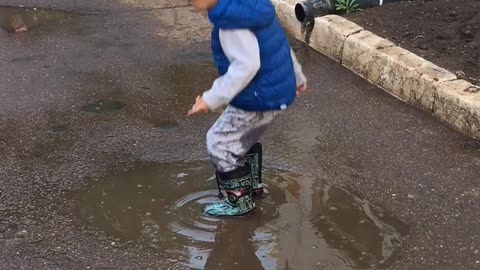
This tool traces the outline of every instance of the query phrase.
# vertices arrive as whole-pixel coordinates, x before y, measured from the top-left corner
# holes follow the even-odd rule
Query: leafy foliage
[[[350,13],[352,12],[362,10],[358,8],[359,4],[358,5],[357,0],[338,0],[335,2],[337,2],[335,6],[336,6],[336,10],[342,12]]]

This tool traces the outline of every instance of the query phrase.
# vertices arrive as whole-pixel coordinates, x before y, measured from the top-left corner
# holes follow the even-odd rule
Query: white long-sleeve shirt
[[[230,30],[220,29],[219,34],[220,42],[223,50],[230,63],[228,70],[225,74],[214,81],[212,88],[203,94],[204,100],[210,109],[214,110],[222,106],[230,103],[253,79],[259,70],[261,65],[260,56],[260,51],[258,41],[254,33],[247,29],[234,29]],[[291,54],[294,65],[297,87],[307,82],[306,78],[298,61],[292,49]]]

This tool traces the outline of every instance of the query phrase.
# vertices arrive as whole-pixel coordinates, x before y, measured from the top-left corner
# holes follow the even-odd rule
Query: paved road
[[[0,258],[0,269],[165,269],[165,258],[153,251],[135,246],[120,250],[112,248],[101,233],[85,232],[62,204],[66,194],[85,188],[88,182],[114,172],[126,170],[139,162],[177,160],[196,160],[205,158],[204,137],[206,131],[218,114],[212,114],[188,120],[184,115],[194,97],[208,87],[215,74],[210,58],[208,41],[210,28],[205,16],[182,6],[186,1],[95,1],[41,0],[37,6],[62,8],[79,13],[59,22],[53,22],[18,36],[0,34],[0,154],[3,158],[0,164]],[[405,253],[391,269],[475,269],[480,266],[480,188],[480,144],[444,126],[429,115],[402,103],[361,79],[339,65],[297,43],[295,48],[310,80],[310,92],[301,97],[289,111],[280,117],[265,139],[268,164],[317,176],[327,182],[342,185],[368,199],[374,204],[402,219],[410,226],[409,236],[405,239]],[[112,99],[128,104],[125,108],[112,114],[90,114],[82,111],[82,106],[101,99]],[[0,4],[27,4],[31,1],[1,0]]]

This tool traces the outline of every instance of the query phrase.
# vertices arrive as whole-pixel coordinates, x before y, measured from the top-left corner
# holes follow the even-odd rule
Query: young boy
[[[229,104],[224,113],[207,133],[207,145],[209,156],[216,170],[217,184],[225,190],[227,197],[223,202],[208,205],[203,209],[206,214],[214,216],[239,216],[248,214],[255,210],[254,195],[262,194],[261,177],[261,162],[262,148],[258,141],[268,127],[279,113],[293,103],[297,93],[307,91],[306,79],[285,34],[276,17],[274,8],[270,0],[192,0],[193,6],[200,10],[208,10],[209,19],[213,23],[212,46],[214,61],[221,76],[213,84],[212,88],[196,99],[189,115],[207,112]]]

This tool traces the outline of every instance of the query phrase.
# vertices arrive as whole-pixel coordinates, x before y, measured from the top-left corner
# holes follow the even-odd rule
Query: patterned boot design
[[[203,210],[205,214],[218,217],[239,216],[245,215],[254,211],[255,209],[255,205],[252,194],[251,177],[250,169],[247,165],[231,172],[225,173],[217,173],[218,181],[225,191],[228,197],[222,202],[206,205]]]
[[[263,194],[264,190],[262,184],[262,143],[256,143],[249,151],[245,156],[245,160],[247,164],[251,169],[252,182],[253,192],[253,196],[258,196]]]

